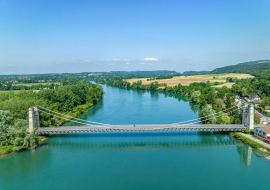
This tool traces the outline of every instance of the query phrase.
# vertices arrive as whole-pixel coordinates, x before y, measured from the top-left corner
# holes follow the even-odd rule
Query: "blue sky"
[[[176,0],[133,0],[120,1],[114,0],[79,1],[57,0],[26,0],[22,1],[14,0],[0,0],[0,74],[22,74],[80,72],[150,70],[174,70],[179,72],[190,70],[211,70],[217,67],[235,64],[242,62],[266,59],[270,59],[270,0]]]

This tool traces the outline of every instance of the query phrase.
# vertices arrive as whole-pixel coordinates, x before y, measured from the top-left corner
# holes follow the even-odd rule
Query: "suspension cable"
[[[203,120],[194,122],[193,123],[183,124],[185,125],[196,124],[194,123],[202,122],[216,118],[217,118],[223,115],[227,114],[228,113],[223,113],[223,114],[216,116],[214,116],[214,117]],[[242,108],[239,108],[235,110],[231,110],[234,111],[241,109]],[[206,115],[205,117],[207,117]],[[210,115],[209,114],[209,116],[210,116]]]
[[[238,106],[234,106],[234,107],[229,108],[219,112],[211,114],[212,115],[205,116],[198,118],[194,119],[181,122],[173,123],[176,124],[185,123],[191,121],[192,121],[200,119],[213,115],[226,111],[236,107]],[[245,106],[240,106],[242,107],[238,107],[241,108]]]
[[[62,114],[49,109],[43,107],[38,105],[38,107],[42,108],[51,112],[53,112],[57,114],[62,115],[66,117],[72,118],[78,120],[86,122],[93,123],[101,125],[108,125],[110,124],[106,124],[90,121],[77,118],[67,115]]]
[[[80,122],[71,120],[71,119],[64,118],[53,114],[47,112],[42,110],[38,110],[42,112],[53,116],[56,117],[66,120],[71,121],[69,122],[74,122],[86,125],[93,126],[97,126],[95,125],[87,124]]]

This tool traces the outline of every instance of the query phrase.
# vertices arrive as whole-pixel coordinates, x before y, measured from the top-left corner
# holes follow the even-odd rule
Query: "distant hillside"
[[[270,60],[257,60],[259,61],[254,61],[241,63],[234,65],[218,68],[210,72],[210,74],[230,73],[243,73],[250,74],[254,76],[259,76],[270,73]]]
[[[210,73],[210,71],[186,71],[181,74],[185,75],[202,75]]]

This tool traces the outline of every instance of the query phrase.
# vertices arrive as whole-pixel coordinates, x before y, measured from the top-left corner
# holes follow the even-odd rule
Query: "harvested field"
[[[165,83],[169,86],[174,86],[179,84],[180,82],[183,86],[187,86],[192,83],[196,82],[200,82],[204,81],[208,79],[212,79],[213,77],[214,76],[204,75],[196,75],[192,76],[186,76],[174,77],[171,79],[167,79],[155,80],[147,81],[147,78],[135,79],[128,79],[127,81],[132,84],[134,82],[136,82],[140,80],[142,81],[142,84],[146,85],[150,85],[150,83],[157,81],[157,82],[161,84],[161,83]]]
[[[225,86],[229,88],[232,88],[232,85],[236,83],[226,83],[224,84],[212,86],[218,88],[223,88],[221,87]]]

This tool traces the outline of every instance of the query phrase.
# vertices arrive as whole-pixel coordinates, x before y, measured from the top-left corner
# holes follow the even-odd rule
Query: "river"
[[[51,190],[55,189],[62,190],[76,189],[133,190],[185,189],[268,189],[270,161],[260,156],[260,152],[246,145],[223,134],[208,132],[140,132],[135,133],[110,133],[61,135],[47,140],[36,150],[13,153],[0,159],[0,190],[27,189]],[[105,94],[103,100],[89,109],[79,118],[109,124],[169,124],[197,118],[199,109],[196,105],[189,103],[185,97],[180,95],[165,94],[151,91],[138,91],[121,89],[104,85]],[[67,125],[76,125],[70,123]]]

